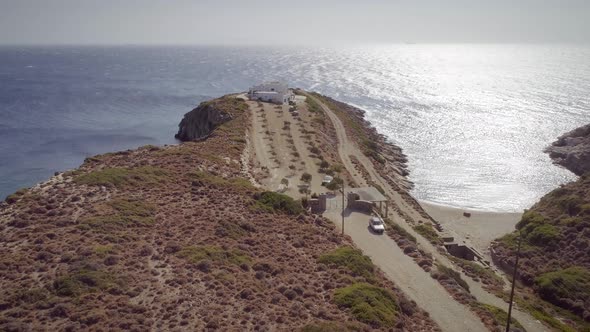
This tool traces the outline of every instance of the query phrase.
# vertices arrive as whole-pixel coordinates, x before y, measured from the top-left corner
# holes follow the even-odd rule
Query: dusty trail
[[[346,218],[345,233],[351,237],[358,248],[362,250],[385,274],[390,279],[410,298],[416,302],[419,307],[427,311],[432,319],[440,326],[443,331],[486,331],[485,327],[478,317],[467,308],[454,300],[440,284],[421,269],[410,257],[406,255],[388,235],[376,235],[369,232],[367,228],[367,215],[353,212]],[[341,219],[340,209],[323,214],[330,219],[336,221]],[[336,222],[337,226],[340,230],[340,223]]]
[[[360,229],[356,226],[345,228],[345,232],[352,237],[356,244],[402,289],[423,308],[429,312],[434,320],[446,331],[482,331],[486,330],[479,318],[466,307],[455,301],[446,291],[442,294],[436,290],[443,287],[421,269],[409,257],[402,254],[407,260],[397,257],[397,253],[401,251],[395,242],[388,237],[376,237],[369,234],[364,223]],[[343,124],[336,114],[317,98],[307,95],[308,98],[313,98],[320,105],[335,127],[338,140],[338,153],[344,165],[356,182],[363,186],[366,182],[354,170],[354,165],[349,156],[354,155],[369,174],[372,180],[381,186],[400,209],[417,220],[424,218],[402,198],[375,169],[372,163],[348,137]],[[418,242],[425,251],[431,253],[436,260],[448,266],[454,266],[446,257],[440,254],[434,246],[415,231],[407,221],[396,213],[391,213],[394,220],[417,238]],[[506,302],[483,289],[481,285],[470,278],[461,273],[463,278],[468,282],[472,294],[481,302],[503,308],[507,307]],[[549,331],[546,327],[527,313],[513,308],[513,316],[529,331]],[[395,270],[414,271],[414,277],[409,280]],[[418,280],[423,284],[419,288],[411,285]],[[431,280],[430,284],[418,275],[425,275]],[[342,216],[331,214],[335,221],[339,221]],[[395,259],[383,254],[395,255]],[[463,326],[457,326],[462,321]]]
[[[479,318],[466,307],[455,301],[437,281],[433,279],[418,266],[409,256],[405,255],[393,240],[387,236],[377,236],[370,233],[367,229],[367,224],[361,220],[366,219],[366,215],[360,215],[353,212],[347,218],[345,233],[350,236],[359,248],[372,259],[374,263],[412,299],[422,308],[427,311],[443,331],[483,331],[487,330]],[[355,155],[367,170],[373,179],[379,179],[384,189],[387,184],[376,172],[372,167],[368,168],[365,162],[370,162],[360,151],[347,137],[344,126],[338,117],[326,106],[319,100],[315,99],[321,106],[332,122],[336,130],[338,141],[338,152],[345,167],[359,185],[367,185],[361,175],[355,175],[354,166],[349,156]],[[341,217],[340,212],[332,211],[325,215],[334,221],[340,227],[339,221]]]

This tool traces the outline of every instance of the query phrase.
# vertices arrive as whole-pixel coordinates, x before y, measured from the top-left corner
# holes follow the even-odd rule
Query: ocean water
[[[150,144],[176,144],[173,137],[182,115],[204,100],[228,93],[246,90],[251,85],[264,80],[283,80],[294,86],[323,93],[365,109],[369,120],[395,143],[402,147],[409,158],[410,179],[416,184],[412,194],[419,199],[447,205],[499,211],[519,211],[529,206],[545,193],[562,183],[575,179],[571,173],[554,165],[542,150],[564,132],[590,122],[590,46],[586,45],[385,45],[332,48],[188,47],[0,47],[0,197],[45,179],[55,172],[77,167],[86,156]]]

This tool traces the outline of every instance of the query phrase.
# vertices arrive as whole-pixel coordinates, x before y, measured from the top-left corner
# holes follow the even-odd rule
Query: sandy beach
[[[452,207],[425,201],[418,201],[424,210],[434,219],[439,222],[445,231],[455,236],[457,240],[461,241],[462,239],[467,243],[473,246],[487,257],[489,258],[489,252],[488,248],[491,242],[495,239],[513,231],[516,223],[521,219],[522,212],[496,212]],[[471,213],[470,217],[463,216],[464,212]]]

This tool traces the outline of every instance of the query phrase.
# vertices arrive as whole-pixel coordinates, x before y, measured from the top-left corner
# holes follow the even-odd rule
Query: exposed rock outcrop
[[[581,175],[590,170],[590,124],[588,124],[569,132],[558,138],[558,140],[545,150],[556,163],[566,168],[577,175]]]
[[[222,124],[233,119],[235,110],[243,110],[247,105],[240,100],[230,96],[226,96],[221,98],[203,102],[196,108],[185,114],[179,125],[179,131],[174,137],[182,141],[197,141],[207,138],[213,130]]]

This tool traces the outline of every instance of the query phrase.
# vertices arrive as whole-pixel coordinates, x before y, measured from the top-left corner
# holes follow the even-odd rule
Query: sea
[[[160,145],[177,144],[173,136],[183,115],[204,100],[239,91],[262,81],[281,80],[292,86],[319,92],[363,109],[374,126],[407,154],[410,180],[414,183],[413,194],[417,199],[445,205],[493,211],[523,211],[551,189],[576,178],[569,171],[554,165],[543,150],[563,133],[590,122],[590,45],[470,44],[394,44],[331,47],[115,46],[0,46],[0,197],[48,178],[56,172],[76,168],[88,156],[151,144]]]

